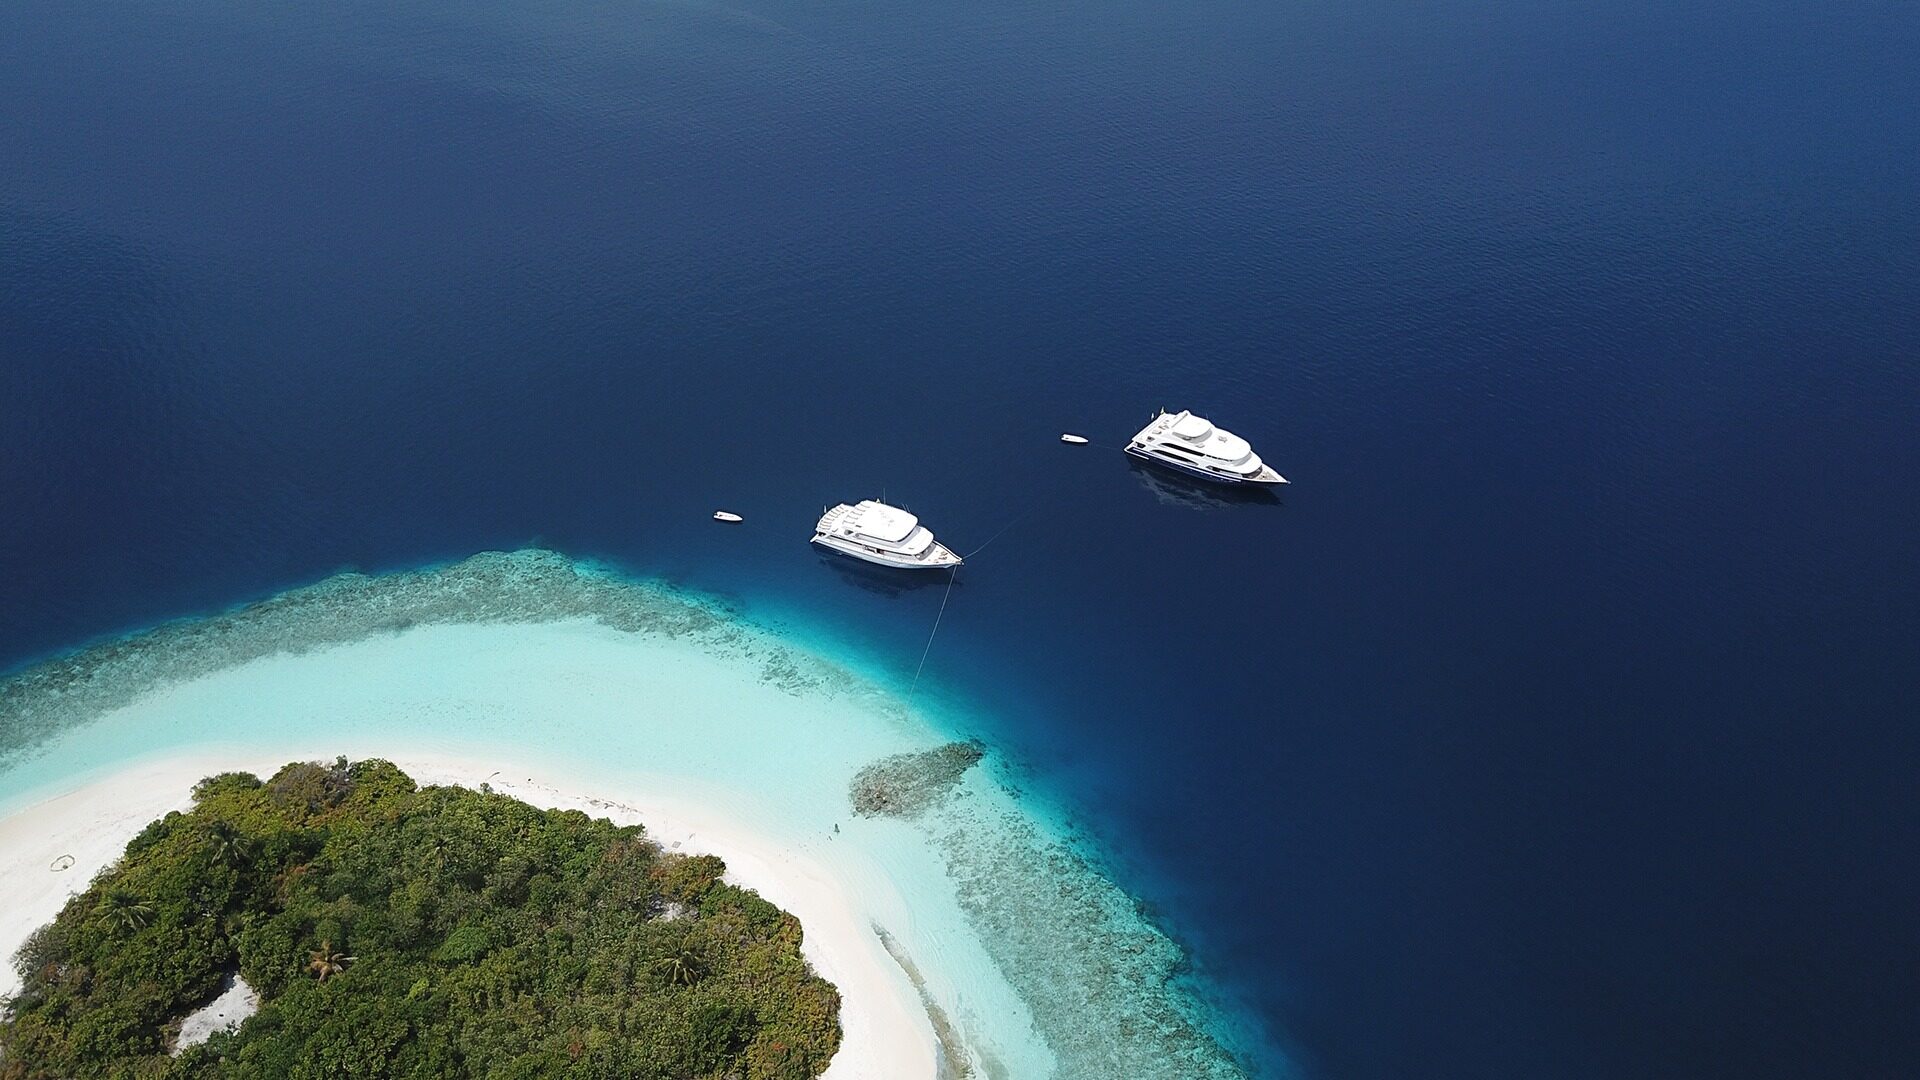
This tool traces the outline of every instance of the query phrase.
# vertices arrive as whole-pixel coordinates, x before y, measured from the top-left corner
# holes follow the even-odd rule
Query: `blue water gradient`
[[[690,2],[268,5],[20,0],[0,12],[0,663],[20,663],[154,621],[264,596],[344,567],[399,569],[532,542],[691,585],[838,640],[865,665],[910,672],[941,598],[827,563],[803,542],[822,503],[886,492],[965,552],[1014,523],[963,571],[927,670],[934,693],[965,702],[1026,775],[1092,821],[1122,881],[1195,950],[1197,971],[1326,1076],[1902,1076],[1920,1064],[1913,797],[1920,374],[1920,18],[1910,3],[1304,4]],[[1198,408],[1249,438],[1296,486],[1276,505],[1223,502],[1139,471],[1110,449],[1159,406]]]
[[[297,758],[386,755],[430,763],[476,762],[469,783],[496,770],[544,773],[604,798],[665,799],[668,821],[685,805],[802,862],[792,872],[837,883],[847,961],[870,926],[915,1002],[884,1018],[862,1009],[867,1023],[913,1024],[923,1002],[952,1077],[1171,1080],[1243,1080],[1253,1068],[1280,1068],[1254,1030],[1187,970],[1186,952],[1104,874],[1098,847],[1063,807],[1036,795],[1015,765],[990,752],[917,806],[866,814],[849,805],[862,774],[878,768],[897,780],[919,754],[940,754],[979,731],[964,715],[852,670],[788,632],[769,633],[726,603],[535,550],[480,554],[456,564],[377,576],[346,573],[211,617],[182,619],[19,671],[0,687],[0,815],[139,764],[192,753],[199,775]],[[853,1074],[906,1077],[914,1070],[875,1073],[855,1049]]]

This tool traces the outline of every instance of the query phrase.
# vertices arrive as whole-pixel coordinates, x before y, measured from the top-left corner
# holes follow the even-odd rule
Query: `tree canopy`
[[[752,892],[724,883],[719,858],[665,853],[641,831],[573,811],[542,811],[502,795],[445,787],[421,788],[388,761],[290,764],[265,782],[249,774],[222,774],[200,782],[193,810],[156,820],[128,845],[125,855],[28,941],[16,958],[24,987],[0,1020],[0,1079],[81,1078],[555,1077],[654,1080],[809,1080],[823,1071],[839,1043],[838,994],[801,959],[798,921]],[[211,1000],[235,971],[261,995],[261,1007],[238,1028],[171,1057],[170,1044],[182,1016]]]

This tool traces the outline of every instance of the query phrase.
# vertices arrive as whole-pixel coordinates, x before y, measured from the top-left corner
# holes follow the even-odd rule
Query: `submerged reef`
[[[1135,901],[1068,844],[1043,834],[1031,820],[960,792],[925,819],[924,826],[955,884],[960,904],[993,959],[1034,1014],[1035,1023],[1058,1061],[1058,1078],[1164,1078],[1170,1080],[1241,1080],[1248,1074],[1208,1030],[1200,1004],[1173,983],[1188,964],[1183,948],[1141,916]],[[1008,1076],[987,1068],[993,1080]]]
[[[949,1022],[949,1051],[985,1080],[1022,1080],[1033,1074],[1061,1080],[1232,1080],[1248,1075],[1214,1035],[1216,1018],[1183,981],[1186,956],[1101,869],[1095,854],[1037,817],[1033,805],[1001,779],[987,750],[910,714],[897,692],[751,624],[719,601],[652,582],[642,582],[544,550],[482,554],[452,565],[384,575],[345,574],[210,617],[180,620],[22,669],[0,682],[0,775],[61,736],[153,691],[266,658],[306,653],[439,624],[586,622],[643,637],[671,639],[739,662],[743,676],[798,699],[829,699],[849,723],[878,723],[928,749],[873,759],[847,782],[858,761],[820,778],[824,800],[851,799],[856,813],[881,827],[913,830],[940,859],[968,928],[1023,1005],[1052,1062],[1051,1070],[992,1060],[994,1018],[970,1012],[967,996],[934,1002]]]
[[[957,787],[967,771],[981,760],[985,752],[984,744],[971,740],[951,743],[922,752],[892,755],[863,767],[850,782],[849,798],[855,813],[861,816],[889,816],[912,819],[920,817],[931,805]]]
[[[1187,965],[1183,948],[1142,916],[1135,901],[1070,844],[1040,831],[1032,818],[989,796],[992,780],[975,769],[987,750],[973,740],[878,759],[859,770],[850,784],[849,799],[860,816],[897,818],[917,823],[943,860],[967,919],[1002,972],[1031,1010],[1034,1022],[1057,1061],[1057,1078],[1117,1077],[1192,1080],[1239,1080],[1246,1074],[1207,1030],[1197,1002],[1170,984]],[[977,1070],[958,1068],[962,1048],[948,1016],[929,998],[925,1001],[943,1049],[945,1076],[1016,1080],[1015,1075],[991,1059],[979,1058]],[[891,936],[876,928],[890,952],[926,998],[923,979]]]
[[[641,583],[547,550],[529,549],[510,553],[486,552],[451,565],[380,575],[345,573],[215,615],[181,619],[26,667],[0,679],[0,769],[20,754],[145,693],[269,656],[294,655],[425,625],[495,623],[522,624],[585,618],[624,632],[696,640],[709,649],[749,656],[761,670],[761,680],[791,694],[845,691],[881,700],[881,691],[813,654],[785,647],[769,635],[752,632],[721,602],[656,583]]]

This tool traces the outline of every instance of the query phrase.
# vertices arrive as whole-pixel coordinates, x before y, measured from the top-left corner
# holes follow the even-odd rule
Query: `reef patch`
[[[210,616],[182,618],[31,665],[0,678],[0,768],[63,733],[152,691],[271,656],[300,654],[423,626],[453,624],[524,624],[586,619],[623,632],[694,640],[709,649],[758,659],[765,682],[789,694],[853,694],[881,705],[884,692],[811,653],[786,647],[768,635],[754,632],[721,602],[656,582],[638,581],[549,550],[480,553],[454,564],[376,575],[348,572]]]
[[[926,751],[889,755],[858,770],[849,786],[849,798],[855,814],[865,817],[887,816],[908,819],[918,818],[931,806],[958,787],[968,770],[984,758],[985,746],[976,740],[952,742]]]

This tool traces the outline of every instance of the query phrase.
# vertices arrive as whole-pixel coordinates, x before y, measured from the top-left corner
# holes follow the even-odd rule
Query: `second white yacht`
[[[935,540],[932,533],[911,513],[875,500],[866,500],[854,505],[840,504],[827,510],[817,524],[812,542],[840,553],[883,566],[907,569],[940,569],[960,566],[963,559]]]
[[[1124,451],[1133,456],[1215,482],[1234,484],[1272,485],[1287,484],[1287,480],[1260,459],[1246,440],[1214,425],[1204,418],[1183,410],[1176,414],[1161,412],[1127,444]]]

